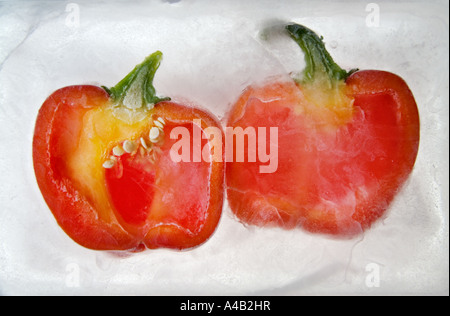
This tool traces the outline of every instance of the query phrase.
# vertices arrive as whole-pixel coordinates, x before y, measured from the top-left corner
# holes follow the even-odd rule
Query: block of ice
[[[448,1],[405,1],[400,4],[384,1],[369,6],[359,1],[334,1],[279,0],[249,1],[156,0],[127,2],[121,1],[96,2],[88,1],[1,1],[0,6],[0,163],[0,295],[67,294],[226,294],[448,294],[448,123],[449,119],[448,70]],[[258,229],[246,227],[237,222],[226,206],[217,231],[207,243],[193,250],[181,253],[164,250],[151,251],[130,255],[90,251],[77,245],[59,228],[44,201],[37,186],[32,166],[31,146],[34,124],[39,107],[54,90],[69,85],[95,83],[111,87],[133,67],[155,50],[164,52],[164,60],[154,82],[159,94],[203,106],[222,118],[230,105],[247,85],[270,76],[300,71],[303,64],[301,52],[287,40],[264,40],[263,28],[279,21],[303,23],[323,35],[332,55],[344,68],[381,69],[397,73],[406,80],[414,93],[420,110],[422,129],[420,150],[415,169],[407,185],[392,206],[386,219],[358,239],[340,240],[308,234],[299,230]]]

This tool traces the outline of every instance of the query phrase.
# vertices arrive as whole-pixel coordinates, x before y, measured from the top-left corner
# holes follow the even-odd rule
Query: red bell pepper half
[[[367,229],[384,214],[412,171],[418,150],[420,125],[418,111],[415,100],[405,81],[396,75],[385,71],[369,70],[348,72],[340,68],[329,55],[321,38],[304,26],[293,24],[286,27],[287,32],[299,45],[305,54],[306,66],[301,79],[276,79],[264,84],[249,86],[235,104],[229,114],[227,126],[237,128],[278,127],[278,169],[272,173],[260,173],[260,163],[228,161],[226,173],[229,203],[233,212],[243,223],[261,226],[275,226],[287,229],[302,227],[308,231],[339,236],[353,236]]]
[[[58,223],[71,238],[84,247],[97,250],[139,250],[162,247],[177,249],[191,248],[205,242],[215,230],[222,212],[224,183],[224,164],[218,160],[194,162],[174,162],[170,155],[171,147],[177,140],[169,137],[173,128],[183,127],[191,133],[202,133],[206,127],[222,128],[220,124],[209,112],[156,97],[152,82],[162,57],[161,52],[155,52],[113,88],[84,85],[66,87],[56,91],[44,102],[38,114],[33,141],[33,158],[36,177],[43,196]],[[210,146],[205,136],[202,145]],[[201,122],[201,127],[193,121]]]

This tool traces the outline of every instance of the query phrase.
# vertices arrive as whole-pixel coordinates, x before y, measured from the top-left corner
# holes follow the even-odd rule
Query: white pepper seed
[[[130,153],[134,152],[137,148],[137,146],[135,142],[128,140],[126,140],[123,144],[123,148],[125,152]]]
[[[155,122],[154,120],[154,125],[161,130],[165,129],[164,128],[164,126],[160,121],[156,120]]]
[[[149,147],[146,141],[142,136],[140,139],[140,141],[142,145],[145,149],[149,149]]]
[[[102,166],[106,169],[110,169],[113,168],[116,163],[115,160],[109,159],[110,160],[106,160],[103,164]]]
[[[113,150],[112,150],[114,155],[119,157],[123,155],[125,152],[125,150],[121,147],[123,146],[118,145],[113,148]]]
[[[161,133],[160,129],[156,127],[152,127],[150,130],[149,135],[150,141],[153,143],[157,143],[159,140]]]

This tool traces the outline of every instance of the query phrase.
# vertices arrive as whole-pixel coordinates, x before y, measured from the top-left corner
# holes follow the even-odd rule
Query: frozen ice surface
[[[165,0],[161,1],[73,1],[0,1],[0,168],[0,295],[68,294],[163,294],[274,294],[278,295],[311,294],[448,294],[448,220],[449,80],[448,1],[403,1],[399,3],[376,1],[380,12],[379,21],[372,19],[373,11],[360,1],[290,1],[286,0],[238,1]],[[420,151],[414,171],[406,186],[390,209],[389,216],[358,239],[342,240],[309,234],[299,230],[290,231],[246,227],[236,222],[226,206],[217,231],[207,243],[193,250],[182,252],[164,250],[148,251],[133,255],[91,251],[78,246],[60,229],[46,205],[37,186],[32,167],[31,145],[35,118],[41,104],[55,89],[74,84],[97,84],[112,86],[148,55],[157,50],[164,52],[164,60],[156,76],[155,85],[159,94],[203,106],[222,118],[231,104],[247,85],[274,75],[300,71],[303,64],[300,50],[284,39],[264,41],[261,30],[280,21],[293,21],[305,24],[323,35],[334,58],[343,68],[382,69],[397,73],[405,79],[414,93],[420,110],[422,129]]]

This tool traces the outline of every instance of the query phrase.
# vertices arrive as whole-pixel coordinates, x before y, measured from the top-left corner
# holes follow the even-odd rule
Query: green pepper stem
[[[156,72],[160,65],[162,58],[162,53],[158,51],[145,58],[144,62],[138,65],[123,79],[115,86],[111,88],[102,87],[108,92],[113,103],[115,106],[123,105],[134,109],[144,107],[152,108],[158,102],[170,100],[170,98],[161,98],[156,96],[156,92],[153,84],[153,80]]]
[[[355,71],[355,70],[348,72],[339,67],[334,61],[326,49],[322,38],[321,38],[311,30],[301,25],[296,24],[286,25],[286,29],[291,37],[291,38],[295,40],[303,51],[305,55],[306,66],[302,74],[303,74],[302,83],[311,83],[324,77],[328,79],[333,87],[336,82],[347,80],[346,79],[349,75]]]

